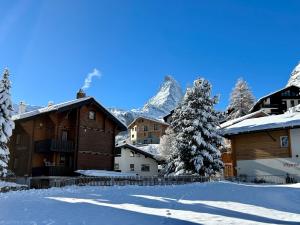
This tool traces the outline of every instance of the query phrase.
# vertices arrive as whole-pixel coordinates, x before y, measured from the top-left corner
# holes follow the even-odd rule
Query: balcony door
[[[62,141],[67,141],[68,139],[68,131],[64,130],[62,132],[62,138],[61,136]]]

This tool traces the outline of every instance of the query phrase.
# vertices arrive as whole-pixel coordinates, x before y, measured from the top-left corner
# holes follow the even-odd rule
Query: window
[[[114,165],[114,170],[119,170],[119,165],[120,164],[116,163]]]
[[[130,164],[130,171],[134,171],[134,164]]]
[[[67,141],[68,137],[68,131],[62,131],[62,141]]]
[[[150,171],[150,165],[148,164],[142,164],[141,167],[141,171],[147,172]]]
[[[154,124],[154,130],[159,130],[159,125],[158,124]]]
[[[289,144],[289,140],[288,136],[281,136],[280,138],[280,142],[281,148],[288,148]]]
[[[121,157],[121,149],[120,148],[116,148],[115,153],[116,158],[117,157]]]
[[[19,145],[21,144],[21,135],[19,134],[17,134],[16,139],[16,144]]]
[[[149,142],[146,140],[144,140],[144,144],[147,144]]]
[[[144,126],[144,131],[148,131],[148,127],[146,126]]]
[[[294,100],[291,100],[291,106],[294,107],[295,105],[295,104]]]
[[[132,134],[132,138],[134,138],[134,134]]]
[[[95,111],[89,111],[89,119],[91,120],[95,120],[96,119],[96,115]]]
[[[64,154],[63,156],[61,153],[60,158],[60,165],[65,165],[66,158]]]
[[[132,151],[130,151],[130,157],[134,157],[134,154],[136,154]]]

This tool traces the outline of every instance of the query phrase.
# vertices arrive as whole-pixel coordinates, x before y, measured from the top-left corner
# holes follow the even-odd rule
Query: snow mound
[[[21,187],[25,185],[23,185],[17,184],[12,182],[0,181],[0,189],[4,187]]]
[[[129,173],[124,173],[112,171],[98,170],[77,170],[76,173],[86,176],[101,177],[129,177],[135,176],[135,174]]]

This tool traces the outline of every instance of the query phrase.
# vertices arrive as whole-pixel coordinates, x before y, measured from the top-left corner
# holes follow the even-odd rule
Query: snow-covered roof
[[[240,122],[247,119],[259,117],[266,116],[270,115],[264,110],[266,109],[260,109],[260,110],[246,115],[238,118],[227,121],[221,124],[220,123],[220,128],[225,128],[232,125]],[[260,116],[261,115],[263,116]]]
[[[253,111],[255,106],[265,99],[271,96],[272,95],[276,94],[291,88],[292,87],[300,88],[299,87],[295,85],[291,85],[289,86],[288,86],[274,92],[268,94],[264,96],[257,100],[255,104],[253,106],[249,111],[251,112]]]
[[[158,123],[168,126],[169,126],[169,124],[157,119],[145,116],[140,116],[136,118],[135,118],[133,122],[132,123],[128,125],[128,128],[132,126],[138,119],[143,119],[152,121]]]
[[[124,144],[117,145],[116,148],[122,148],[126,149],[126,148],[134,151],[148,157],[152,158],[156,160],[158,160],[157,157],[158,156],[154,154],[146,151],[143,149],[128,143],[122,143]]]
[[[20,114],[16,114],[11,118],[16,121],[20,120],[27,119],[43,114],[56,111],[63,111],[70,108],[75,108],[80,105],[82,105],[89,102],[92,102],[99,106],[108,116],[110,118],[118,124],[119,128],[123,131],[127,130],[127,126],[123,123],[116,117],[92,97],[83,97],[85,98],[81,98],[61,103],[52,105],[38,109]]]
[[[300,105],[298,105],[287,112],[283,114],[278,115],[274,115],[256,118],[248,119],[244,120],[240,122],[227,127],[223,129],[223,134],[228,136],[245,133],[249,133],[253,132],[270,130],[279,129],[283,129],[296,127],[300,127]]]

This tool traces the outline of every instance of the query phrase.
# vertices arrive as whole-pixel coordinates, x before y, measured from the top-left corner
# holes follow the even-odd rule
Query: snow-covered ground
[[[194,184],[174,186],[164,186],[142,187],[135,186],[111,187],[68,187],[60,189],[56,188],[45,190],[32,190],[0,194],[0,224],[60,224],[84,224],[91,225],[95,224],[112,225],[139,225],[170,224],[174,225],[184,224],[188,225],[205,224],[300,224],[300,184],[283,186],[265,185],[250,185],[225,182]]]

